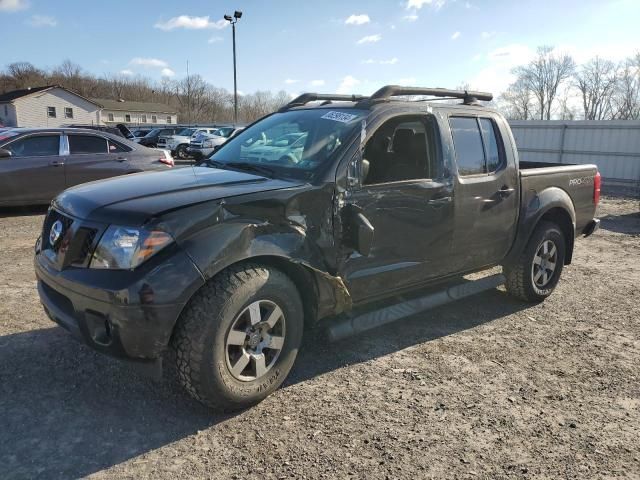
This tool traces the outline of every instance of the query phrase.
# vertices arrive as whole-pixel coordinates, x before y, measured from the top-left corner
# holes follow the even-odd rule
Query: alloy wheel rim
[[[557,267],[558,253],[555,243],[551,240],[544,240],[538,247],[534,256],[531,273],[533,282],[538,288],[543,288],[549,284],[553,278]]]
[[[225,354],[228,371],[233,377],[241,381],[253,381],[265,376],[275,364],[283,348],[285,339],[285,317],[281,308],[275,303],[269,300],[257,300],[246,307],[238,314],[232,323],[225,340]]]

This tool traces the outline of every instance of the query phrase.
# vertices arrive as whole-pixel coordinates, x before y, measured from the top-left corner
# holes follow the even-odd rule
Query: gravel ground
[[[211,478],[640,478],[640,206],[637,200],[605,198],[601,205],[602,229],[592,237],[578,242],[573,265],[566,268],[558,289],[547,302],[533,307],[509,298],[501,288],[335,344],[323,344],[309,333],[291,377],[283,388],[255,408],[233,415],[211,414],[170,382],[152,380],[133,374],[127,366],[84,347],[47,319],[37,300],[32,264],[32,247],[42,221],[42,211],[0,212],[0,433],[0,478],[109,478],[154,479],[191,477]]]

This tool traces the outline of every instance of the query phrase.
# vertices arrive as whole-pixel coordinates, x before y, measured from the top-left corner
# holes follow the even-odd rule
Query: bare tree
[[[625,120],[631,120],[640,119],[640,52],[633,57],[627,60],[619,72],[615,90],[612,100],[613,118]]]
[[[612,100],[616,89],[617,77],[617,69],[615,65],[612,61],[602,59],[597,56],[580,67],[575,76],[575,85],[581,95],[584,117],[585,120],[600,120],[610,118],[612,114]]]
[[[533,95],[526,82],[521,79],[519,79],[509,86],[507,90],[501,94],[498,100],[501,107],[505,112],[506,116],[510,119],[517,120],[529,120],[534,114]]]
[[[562,83],[570,77],[575,67],[574,61],[571,56],[564,54],[555,54],[551,46],[543,46],[538,48],[536,58],[527,65],[517,67],[513,70],[519,80],[523,81],[527,87],[532,93],[537,101],[540,119],[550,119],[554,103],[558,90]]]

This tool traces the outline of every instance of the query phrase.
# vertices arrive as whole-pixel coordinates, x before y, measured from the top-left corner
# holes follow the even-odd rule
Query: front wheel
[[[261,401],[280,386],[292,368],[301,342],[304,322],[302,302],[294,284],[284,273],[269,267],[248,264],[230,268],[220,273],[200,290],[185,309],[177,325],[172,344],[175,351],[179,379],[188,392],[199,401],[218,410],[228,411],[248,407]]]
[[[514,296],[529,302],[541,302],[551,295],[557,285],[563,268],[566,251],[564,234],[555,223],[543,221],[536,228],[519,259],[513,265],[505,266],[506,284],[507,291]]]
[[[188,158],[187,146],[185,145],[179,145],[176,149],[176,155],[178,159],[184,160]]]

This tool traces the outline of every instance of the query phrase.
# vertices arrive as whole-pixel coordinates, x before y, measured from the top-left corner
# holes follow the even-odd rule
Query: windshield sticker
[[[320,118],[330,120],[337,121],[343,123],[348,123],[358,116],[357,115],[340,112],[334,111],[330,111]]]

